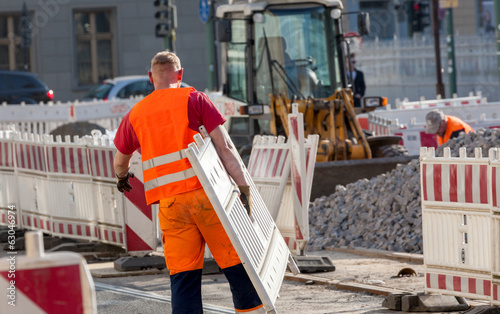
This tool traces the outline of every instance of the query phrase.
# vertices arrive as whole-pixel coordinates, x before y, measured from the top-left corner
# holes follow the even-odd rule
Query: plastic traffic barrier
[[[7,215],[9,210],[17,214],[16,229],[40,230],[49,235],[95,241],[125,247],[128,253],[135,256],[143,256],[155,250],[157,244],[156,225],[152,207],[146,205],[140,165],[140,155],[134,156],[132,171],[136,173],[136,177],[132,179],[133,190],[124,194],[117,191],[115,174],[113,168],[113,160],[116,149],[108,137],[97,134],[81,138],[76,136],[72,138],[68,136],[63,139],[59,136],[55,140],[49,135],[42,136],[16,132],[0,132],[0,225],[8,226]]]
[[[144,190],[144,183],[142,173],[142,166],[141,155],[135,151],[130,162],[131,167],[130,171],[134,173],[134,178],[130,178],[130,182],[133,188],[130,192],[124,193],[124,203],[126,246],[127,252],[134,256],[143,256],[151,252],[156,250],[158,242],[156,227],[157,225],[157,211],[153,210],[153,206],[147,205]]]
[[[474,105],[478,105],[485,101],[479,92],[479,94],[475,96],[472,94],[467,97],[460,97],[445,99],[426,100],[422,100],[411,102],[406,99],[402,101],[397,101],[395,106],[399,109],[425,109],[444,108],[454,106]]]
[[[32,133],[41,135],[49,133],[61,125],[72,122],[86,121],[97,124],[108,130],[113,130],[117,129],[124,115],[139,101],[144,97],[138,96],[127,99],[123,99],[97,100],[85,102],[74,101],[65,103],[57,102],[41,103],[37,105],[16,105],[0,104],[0,128],[23,132]]]
[[[0,189],[0,225],[7,225],[8,223],[7,217],[9,209],[14,209],[14,204],[18,204],[18,199],[17,180],[15,171],[14,150],[14,146],[10,131],[0,131],[0,187],[8,187]],[[20,228],[20,220],[15,221],[16,228]]]
[[[270,313],[277,313],[274,303],[278,295],[288,263],[293,270],[298,271],[285,242],[277,228],[249,173],[245,170],[245,175],[250,183],[252,196],[253,212],[250,218],[239,198],[237,187],[226,172],[209,137],[204,138],[198,133],[195,137],[195,143],[190,144],[186,152],[192,166],[219,217],[249,276],[252,281],[265,308]]]
[[[434,148],[421,148],[421,156],[422,219],[424,250],[424,264],[426,272],[426,292],[430,293],[435,292],[452,295],[487,300],[494,304],[499,304],[499,284],[500,228],[498,210],[498,149],[489,150],[489,158],[482,158],[481,148],[475,148],[474,157],[466,157],[466,148],[460,148],[460,157],[450,157],[450,148],[445,148],[443,157],[435,157]]]
[[[397,135],[402,137],[403,144],[411,155],[418,155],[420,147],[437,147],[437,140],[435,135],[425,133],[425,117],[428,112],[433,109],[438,108],[448,115],[456,116],[463,120],[476,130],[480,128],[500,128],[500,103],[487,103],[486,100],[475,97],[434,100],[425,101],[431,104],[439,102],[444,105],[428,106],[412,105],[393,110],[378,110],[368,114],[368,128],[376,135]]]
[[[276,220],[278,215],[280,206],[282,202],[282,198],[290,172],[290,144],[285,142],[284,136],[275,137],[273,136],[264,136],[256,135],[253,140],[252,149],[248,166],[248,170],[273,219]]]
[[[496,149],[490,149],[489,154],[490,170],[491,178],[489,182],[491,182],[491,195],[490,201],[491,203],[491,237],[492,241],[491,243],[492,247],[491,258],[492,263],[491,267],[492,281],[492,298],[491,302],[493,305],[500,306],[500,231],[500,151],[497,147]]]
[[[317,145],[319,139],[319,135],[309,135],[307,143],[307,149],[304,134],[303,113],[299,113],[295,105],[294,113],[288,115],[289,125],[290,150],[292,155],[291,162],[291,179],[293,190],[295,229],[295,242],[299,251],[302,256],[309,241],[309,202],[311,193],[314,168],[314,164],[316,159]]]
[[[84,258],[79,254],[70,252],[44,253],[43,238],[41,231],[26,233],[26,255],[22,256],[15,251],[7,250],[7,256],[0,259],[0,288],[4,293],[0,307],[0,313],[24,314],[28,313],[32,314],[45,313],[97,313],[95,290],[92,278],[88,269]]]
[[[284,137],[256,136],[253,143],[248,170],[264,201],[290,250],[297,254],[302,254],[309,239],[309,220],[308,213],[319,135],[309,135],[306,140],[304,136],[303,117],[295,107],[294,112],[288,115],[289,121],[289,141],[285,142]]]

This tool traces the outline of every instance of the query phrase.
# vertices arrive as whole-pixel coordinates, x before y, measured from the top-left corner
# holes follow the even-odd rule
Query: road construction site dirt
[[[311,279],[314,284],[309,281],[301,281],[291,285],[291,280],[294,280],[293,275],[287,274],[285,283],[282,287],[279,298],[276,305],[280,312],[285,313],[396,313],[381,307],[383,295],[378,298],[366,293],[366,286],[372,292],[383,294],[387,292],[388,288],[413,292],[420,292],[424,290],[425,279],[422,264],[392,260],[383,258],[373,257],[356,255],[343,252],[333,252],[325,250],[317,252],[308,252],[307,255],[329,256],[335,265],[336,270],[332,272],[313,273],[300,275],[306,279]],[[417,274],[409,277],[398,277],[399,271],[410,268]],[[330,284],[326,285],[320,283],[328,283],[328,279]],[[295,302],[297,297],[301,302]],[[318,276],[318,280],[313,279]],[[348,290],[358,290],[352,292]]]
[[[406,254],[401,254],[402,262],[392,259],[382,258],[383,252],[365,250],[359,251],[366,256],[344,252],[338,252],[323,250],[315,252],[307,252],[307,256],[328,256],[334,263],[336,270],[332,272],[306,273],[297,276],[287,273],[280,292],[280,296],[276,303],[277,313],[298,314],[312,313],[316,314],[327,313],[367,313],[378,314],[399,313],[382,307],[382,302],[389,291],[395,292],[399,291],[420,292],[424,291],[425,285],[424,268],[422,262],[422,255]],[[397,277],[402,269],[412,269],[417,275],[406,277]],[[204,291],[206,302],[217,304],[217,298],[213,299]],[[210,281],[209,276],[205,280]],[[386,255],[391,255],[388,251]]]
[[[368,256],[347,253],[322,250],[317,252],[307,252],[308,256],[314,255],[330,257],[337,270],[331,272],[305,273],[295,276],[291,273],[287,273],[280,292],[280,296],[275,304],[278,313],[295,314],[350,313],[375,313],[379,314],[398,313],[382,307],[382,302],[389,291],[395,292],[400,291],[420,292],[424,290],[423,265],[418,263],[391,260],[378,257],[368,251],[364,251]],[[124,286],[145,291],[152,291],[166,296],[170,296],[168,277],[164,274],[152,276],[142,276],[125,278],[94,278],[95,281],[114,285]],[[203,275],[203,297],[204,303],[225,307],[230,307],[232,303],[228,285],[223,274]],[[412,268],[418,275],[409,277],[397,277],[398,273],[405,268]]]

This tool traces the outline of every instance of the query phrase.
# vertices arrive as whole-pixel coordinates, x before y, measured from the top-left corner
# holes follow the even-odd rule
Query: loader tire
[[[94,123],[86,122],[73,122],[62,125],[58,127],[49,133],[54,137],[54,138],[59,135],[63,137],[63,138],[67,135],[71,136],[72,139],[74,135],[75,136],[80,136],[91,135],[92,130],[99,130],[102,134],[106,134],[106,129]]]
[[[388,157],[392,157],[409,156],[409,154],[407,150],[404,146],[396,144],[392,144],[394,145],[385,145],[378,147],[374,153],[374,157],[377,158]]]

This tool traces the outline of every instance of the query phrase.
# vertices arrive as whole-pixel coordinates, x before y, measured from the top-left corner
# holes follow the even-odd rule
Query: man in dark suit
[[[363,72],[356,69],[355,64],[356,64],[355,55],[352,54],[350,58],[346,62],[347,67],[346,71],[348,77],[352,83],[352,86],[354,98],[354,107],[361,107],[361,100],[365,93],[366,87]],[[350,64],[349,62],[350,59]]]

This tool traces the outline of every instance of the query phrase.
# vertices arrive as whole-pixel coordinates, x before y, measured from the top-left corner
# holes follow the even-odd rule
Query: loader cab
[[[325,98],[333,95],[335,91],[346,86],[342,52],[339,43],[341,39],[340,18],[342,6],[340,1],[317,0],[313,1],[270,1],[224,5],[217,8],[218,26],[218,39],[221,44],[221,77],[224,95],[248,103],[249,108],[253,105],[268,105],[270,101],[269,94],[284,94],[291,99]]]

